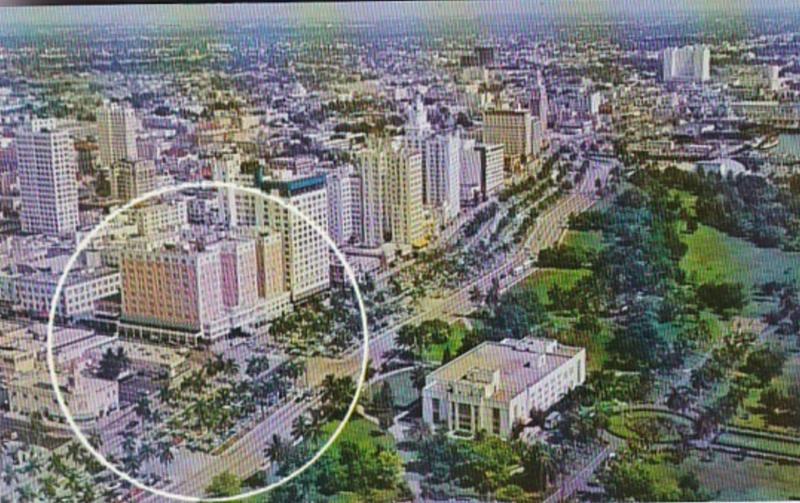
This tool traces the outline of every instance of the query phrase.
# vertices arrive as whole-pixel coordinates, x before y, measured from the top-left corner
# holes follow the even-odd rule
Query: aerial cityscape
[[[792,2],[531,1],[0,7],[0,502],[152,502],[216,500],[252,502],[559,501],[752,501],[800,499],[800,9]]]

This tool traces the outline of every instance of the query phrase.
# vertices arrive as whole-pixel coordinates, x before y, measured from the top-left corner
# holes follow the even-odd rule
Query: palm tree
[[[29,502],[36,501],[39,497],[38,493],[35,489],[30,483],[26,483],[26,484],[16,487],[16,492],[21,502]]]
[[[300,415],[294,420],[292,428],[292,435],[298,439],[309,440],[310,435],[312,431],[312,427],[311,420],[305,415]]]
[[[548,445],[538,442],[528,446],[524,447],[521,456],[521,462],[527,477],[534,482],[537,490],[545,490],[553,479],[558,470],[558,464],[553,451]]]
[[[139,447],[138,454],[141,463],[145,463],[151,459],[155,458],[156,453],[153,447],[149,441],[143,440]]]
[[[174,461],[175,455],[174,457],[173,447],[172,443],[168,441],[163,441],[158,444],[158,458],[160,463],[164,465],[169,465]]]
[[[12,487],[17,483],[19,479],[19,475],[15,467],[10,464],[4,466],[2,475],[5,485]]]
[[[266,449],[266,456],[273,462],[279,464],[285,460],[290,448],[289,444],[278,434],[273,434],[272,438]]]
[[[58,493],[57,480],[52,474],[48,473],[43,476],[39,481],[42,491],[47,500],[52,501],[56,499],[57,491]]]
[[[135,406],[134,411],[139,418],[144,422],[150,421],[152,412],[150,401],[146,396],[142,396],[137,402]]]
[[[34,444],[35,443],[40,443],[41,442],[44,431],[43,415],[40,411],[36,410],[30,414],[30,429]]]

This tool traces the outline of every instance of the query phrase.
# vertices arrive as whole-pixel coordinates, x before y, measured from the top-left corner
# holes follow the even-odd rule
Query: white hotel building
[[[423,420],[434,427],[446,428],[448,432],[463,436],[472,436],[480,430],[508,439],[516,423],[528,423],[531,410],[545,411],[562,399],[569,391],[582,384],[586,377],[586,354],[583,348],[564,346],[550,339],[527,338],[522,340],[506,339],[501,342],[485,342],[429,374],[423,392]]]
[[[55,119],[35,120],[19,131],[16,139],[17,145],[18,171],[21,200],[21,224],[24,232],[54,235],[67,235],[76,231],[78,224],[78,207],[77,162],[72,140],[65,130],[58,128]]]

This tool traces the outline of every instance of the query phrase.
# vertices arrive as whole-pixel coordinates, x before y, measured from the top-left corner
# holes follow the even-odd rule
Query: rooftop
[[[566,363],[583,349],[561,345],[552,340],[537,338],[528,338],[520,340],[506,339],[500,342],[485,342],[428,375],[427,382],[429,386],[442,386],[449,383],[489,384],[492,380],[492,376],[497,375],[496,388],[490,398],[501,401],[507,401],[518,395]]]

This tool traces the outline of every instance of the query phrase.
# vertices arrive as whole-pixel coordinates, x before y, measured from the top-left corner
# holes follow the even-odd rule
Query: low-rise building
[[[528,422],[532,410],[544,411],[560,401],[569,391],[582,384],[586,377],[586,354],[583,348],[569,347],[552,340],[536,338],[526,338],[521,340],[507,339],[500,342],[485,342],[429,374],[423,392],[423,420],[428,424],[458,435],[471,436],[482,430],[506,438],[510,437],[515,424]]]

